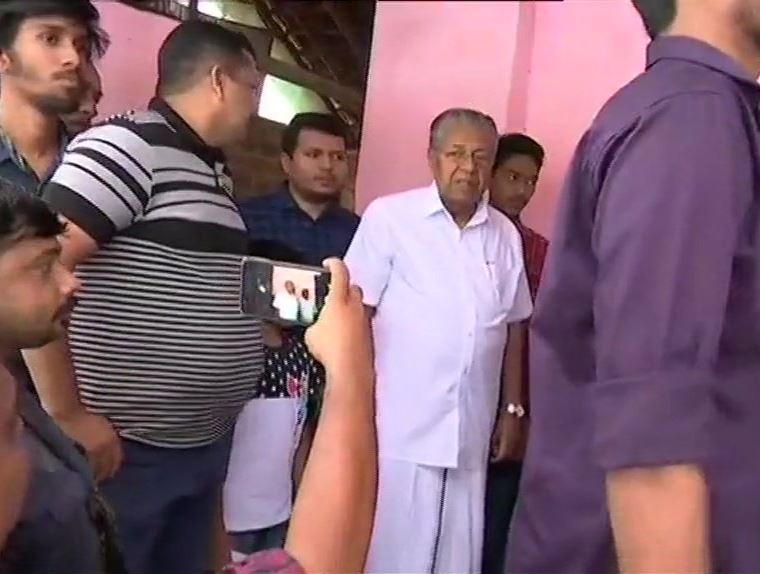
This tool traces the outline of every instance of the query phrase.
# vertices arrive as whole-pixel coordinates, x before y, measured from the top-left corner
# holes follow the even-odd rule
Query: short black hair
[[[510,158],[517,155],[523,155],[531,157],[536,163],[539,170],[542,168],[545,158],[545,150],[536,140],[522,133],[510,133],[500,137],[498,141],[497,150],[495,158],[493,170],[495,171],[506,161]]]
[[[65,230],[65,225],[43,200],[38,197],[23,190],[7,180],[0,178],[0,253],[22,240],[37,238],[41,239],[54,238],[62,234]]]
[[[336,117],[330,114],[311,112],[296,114],[291,121],[286,127],[282,133],[281,146],[282,151],[290,157],[292,157],[298,145],[300,135],[303,130],[310,130],[342,138],[348,148],[348,137],[343,123]]]
[[[672,24],[676,15],[676,0],[631,0],[634,7],[638,12],[643,22],[648,35],[653,39],[665,32]]]
[[[157,95],[166,96],[182,93],[194,86],[198,81],[200,76],[206,74],[211,66],[218,65],[231,72],[235,71],[245,63],[244,55],[247,53],[255,59],[255,51],[250,41],[242,34],[216,23],[202,20],[192,20],[183,22],[173,29],[164,41],[158,52],[158,72]]]
[[[20,28],[24,21],[30,18],[50,16],[67,17],[80,23],[86,28],[90,44],[89,57],[102,57],[105,53],[110,44],[109,36],[100,26],[100,14],[96,8],[90,0],[0,0],[0,50],[8,52],[14,44]]]

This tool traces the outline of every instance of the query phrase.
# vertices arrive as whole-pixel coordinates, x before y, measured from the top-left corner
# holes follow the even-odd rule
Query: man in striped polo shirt
[[[118,116],[81,134],[70,144],[60,166],[45,187],[43,196],[68,222],[68,233],[63,245],[63,261],[76,269],[83,285],[69,325],[68,339],[25,355],[44,405],[63,429],[84,446],[102,484],[102,490],[115,509],[130,574],[159,573],[195,574],[206,567],[211,529],[229,453],[231,428],[262,370],[262,342],[258,323],[239,313],[239,265],[248,245],[245,227],[232,198],[231,181],[219,148],[245,139],[261,85],[250,42],[241,35],[209,22],[193,21],[180,24],[167,38],[159,51],[157,96],[145,110]]]

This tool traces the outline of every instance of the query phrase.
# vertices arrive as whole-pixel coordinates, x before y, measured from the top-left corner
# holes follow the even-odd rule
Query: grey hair
[[[498,139],[498,131],[495,123],[492,117],[476,110],[464,108],[452,108],[446,110],[438,115],[432,122],[430,127],[429,148],[436,150],[440,150],[445,141],[448,130],[452,125],[465,123],[483,130],[492,134],[494,138],[495,143]]]

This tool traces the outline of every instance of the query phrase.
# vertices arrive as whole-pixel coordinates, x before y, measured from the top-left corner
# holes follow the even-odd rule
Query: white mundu
[[[345,260],[354,282],[363,289],[365,304],[376,308],[373,324],[377,378],[377,424],[380,465],[378,503],[367,571],[382,574],[429,572],[480,572],[486,472],[491,434],[495,420],[508,324],[526,319],[532,310],[519,233],[506,217],[489,206],[485,197],[468,224],[461,230],[441,202],[436,184],[378,199],[367,208]]]

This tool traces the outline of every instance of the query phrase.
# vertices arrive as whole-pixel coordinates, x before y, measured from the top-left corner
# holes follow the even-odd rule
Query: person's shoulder
[[[339,205],[333,210],[333,214],[332,216],[341,228],[353,234],[356,230],[361,220],[361,218],[356,212],[341,205]]]
[[[131,110],[110,116],[99,122],[77,136],[70,142],[69,147],[90,142],[95,143],[104,141],[128,146],[134,148],[136,142],[143,142],[143,147],[161,145],[171,137],[171,130],[163,117],[154,111],[146,110]]]
[[[520,243],[521,237],[520,232],[517,227],[510,218],[500,211],[489,204],[487,207],[488,213],[488,223],[490,227],[496,231],[500,238],[506,241]]]
[[[372,215],[399,214],[408,213],[410,208],[414,208],[423,204],[430,192],[430,186],[425,186],[406,190],[379,197],[375,199],[369,204],[362,217],[364,219]]]
[[[270,211],[281,205],[285,198],[283,197],[288,191],[279,188],[260,195],[253,196],[243,200],[238,203],[239,209],[243,212],[250,213],[254,213]]]
[[[669,121],[678,122],[682,135],[689,132],[705,136],[707,145],[709,127],[704,126],[701,121],[683,122],[682,117],[692,109],[695,118],[704,113],[706,106],[729,119],[742,113],[742,100],[741,91],[734,80],[726,74],[696,62],[674,59],[661,62],[649,68],[620,89],[605,103],[595,117],[586,135],[587,146],[590,151],[600,152],[611,147],[617,150],[621,141],[634,137],[655,120],[660,126]]]
[[[530,227],[525,226],[526,238],[527,239],[542,247],[547,247],[549,243],[548,239],[543,235],[537,231]]]
[[[340,214],[342,218],[349,222],[358,224],[360,217],[356,212],[352,210],[341,205],[339,205],[337,209]]]

